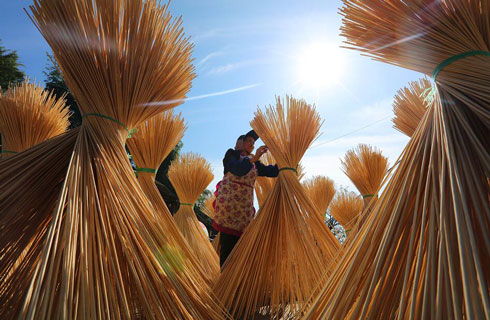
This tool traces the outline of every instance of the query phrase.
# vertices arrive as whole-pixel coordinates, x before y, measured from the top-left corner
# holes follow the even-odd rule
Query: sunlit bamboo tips
[[[401,156],[401,160],[372,210],[352,241],[348,243],[344,254],[307,315],[308,319],[490,319],[490,188],[488,181],[490,170],[490,72],[490,9],[488,1],[476,0],[418,1],[344,0],[342,33],[347,39],[347,44],[379,60],[431,75],[437,93]]]
[[[363,209],[363,203],[362,199],[358,194],[344,190],[337,194],[330,204],[330,214],[343,226],[348,234],[356,225],[358,218],[361,213]]]
[[[212,219],[214,218],[215,214],[215,210],[213,206],[213,204],[216,200],[216,196],[213,194],[206,198],[206,199],[201,207],[201,211],[206,214],[206,215]]]
[[[182,267],[186,257],[161,236],[164,231],[152,216],[153,209],[137,181],[126,154],[125,141],[137,125],[157,114],[180,103],[188,91],[194,76],[191,61],[191,46],[183,34],[180,20],[173,20],[166,6],[161,6],[155,1],[117,0],[35,0],[31,8],[33,20],[51,47],[69,88],[76,98],[84,118],[77,137],[66,176],[55,207],[51,207],[52,220],[47,227],[47,235],[39,242],[41,247],[33,265],[18,268],[12,277],[18,280],[17,287],[8,292],[1,292],[1,297],[10,300],[11,309],[1,310],[3,318],[53,319],[58,318],[110,319],[119,318],[193,319],[222,317],[222,309],[212,300],[203,298],[199,293],[201,287],[188,277]],[[16,275],[26,268],[34,269],[31,277],[24,279]],[[44,199],[39,199],[39,206],[44,207]]]
[[[183,137],[185,129],[184,119],[180,115],[175,115],[173,110],[169,110],[155,116],[139,125],[136,132],[131,139],[126,141],[135,165],[135,171],[143,190],[148,197],[151,203],[157,203],[161,204],[162,197],[155,185],[155,179],[156,173],[161,164],[167,156]],[[168,217],[172,217],[166,206],[154,211],[155,218],[159,219],[158,215],[164,214]]]
[[[172,184],[175,189],[180,202],[180,207],[174,217],[176,223],[190,247],[201,262],[206,274],[212,281],[217,279],[219,272],[219,259],[209,240],[205,234],[194,212],[193,207],[199,196],[206,188],[214,178],[211,168],[210,163],[197,154],[188,153],[182,155],[177,159],[173,161],[169,169],[168,176]]]
[[[420,123],[422,118],[427,111],[427,107],[430,102],[429,94],[432,87],[431,81],[426,78],[422,78],[418,81],[409,82],[409,87],[405,87],[399,90],[395,96],[393,104],[393,110],[394,114],[393,123],[393,127],[408,136],[411,137]]]
[[[322,219],[324,219],[328,208],[336,192],[333,180],[323,176],[316,176],[307,180],[302,183],[306,190],[308,195],[316,207]]]
[[[388,167],[388,159],[383,155],[379,149],[365,144],[360,144],[355,148],[347,151],[343,161],[341,159],[342,169],[345,174],[346,174],[362,195],[366,206],[373,199],[377,199],[379,189],[383,180],[386,175]]]
[[[62,97],[57,99],[54,93],[45,90],[34,83],[29,83],[28,79],[21,83],[11,87],[2,95],[0,95],[0,132],[2,136],[2,149],[0,157],[14,154],[20,152],[46,140],[66,132],[69,125],[69,110],[65,105],[66,100]]]
[[[276,105],[257,111],[251,125],[270,150],[280,169],[279,175],[263,206],[257,211],[257,216],[249,225],[225,263],[215,291],[218,296],[236,318],[251,319],[260,313],[278,317],[280,312],[286,317],[300,308],[317,285],[339,248],[338,242],[318,214],[316,209],[299,182],[296,171],[296,167],[306,151],[318,134],[321,123],[320,118],[314,107],[302,100],[286,97],[285,101],[277,97]]]

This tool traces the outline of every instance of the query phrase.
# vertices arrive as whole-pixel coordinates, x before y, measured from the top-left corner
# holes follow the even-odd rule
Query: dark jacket
[[[246,158],[240,159],[240,150],[228,149],[223,160],[224,174],[230,172],[237,176],[244,176],[251,170],[253,166],[251,162]],[[255,165],[258,171],[258,176],[277,177],[279,172],[277,164],[275,165],[269,165],[267,166],[256,160]]]

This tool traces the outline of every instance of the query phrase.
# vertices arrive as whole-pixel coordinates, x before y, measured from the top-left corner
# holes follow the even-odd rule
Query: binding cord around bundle
[[[132,135],[138,131],[138,128],[130,129],[123,123],[118,120],[106,115],[97,113],[87,113],[82,116],[82,119],[84,119],[90,116],[103,118],[114,122],[125,129],[128,133],[127,137],[128,139],[132,137]]]

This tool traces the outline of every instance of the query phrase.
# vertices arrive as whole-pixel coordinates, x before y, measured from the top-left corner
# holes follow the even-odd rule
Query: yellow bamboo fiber
[[[213,194],[207,198],[206,199],[203,206],[201,207],[201,211],[203,212],[212,219],[214,219],[215,215],[215,211],[213,207],[213,203],[216,199],[216,196]],[[220,233],[218,233],[215,237],[212,242],[212,245],[218,256],[219,258],[220,250]]]
[[[387,173],[388,165],[388,159],[382,155],[382,152],[377,148],[364,144],[360,144],[355,148],[347,151],[344,158],[341,162],[342,169],[359,191],[364,199],[364,207],[367,208],[370,203],[378,198],[378,192]]]
[[[216,199],[216,196],[213,194],[206,198],[206,199],[204,202],[203,206],[201,206],[201,211],[206,214],[206,215],[212,219],[213,219],[215,215],[215,211],[213,207],[213,203]]]
[[[173,161],[169,169],[168,174],[169,179],[175,189],[180,202],[180,208],[174,216],[175,222],[189,245],[194,254],[201,263],[208,281],[212,283],[216,281],[220,271],[219,259],[208,238],[205,234],[194,212],[193,207],[199,196],[206,188],[210,184],[214,177],[209,162],[200,156],[192,153],[182,154],[178,159]]]
[[[361,213],[363,209],[363,202],[361,197],[356,193],[343,190],[339,193],[335,197],[330,204],[330,214],[343,226],[347,233],[351,232],[358,222],[358,217]]]
[[[326,213],[329,206],[336,192],[333,180],[323,176],[316,176],[307,180],[302,183],[306,190],[308,195],[318,210],[318,212],[322,220],[325,220]]]
[[[183,258],[178,251],[162,240],[160,224],[155,224],[148,200],[139,186],[127,158],[124,146],[129,131],[143,121],[180,103],[189,89],[193,77],[191,61],[191,47],[182,35],[181,21],[173,21],[166,6],[159,6],[155,1],[113,0],[35,0],[31,8],[34,21],[52,49],[66,81],[86,117],[77,135],[68,170],[44,238],[39,244],[38,256],[31,259],[37,263],[16,270],[12,277],[21,281],[10,292],[2,291],[2,300],[9,300],[11,309],[2,309],[2,318],[11,317],[45,319],[59,318],[104,319],[113,318],[212,319],[221,317],[220,307],[202,298],[193,282],[181,268]],[[23,279],[15,275],[33,268],[31,277]],[[38,199],[40,207],[45,199]]]
[[[46,91],[41,87],[33,83],[29,83],[28,79],[23,82],[15,86],[10,87],[3,95],[0,95],[0,132],[2,136],[2,151],[0,157],[6,157],[29,148],[35,145],[65,132],[69,125],[69,110],[65,105],[66,101],[64,96],[58,99],[52,92]]]
[[[255,191],[259,205],[259,207],[263,205],[268,195],[272,189],[276,179],[268,177],[262,177],[256,177]],[[272,165],[277,164],[270,152],[268,152],[261,157],[260,161],[265,165]],[[296,168],[296,172],[299,180],[301,180],[305,175],[303,166],[300,163]]]
[[[410,82],[408,87],[405,87],[399,90],[395,96],[393,104],[393,110],[394,114],[393,123],[393,127],[411,138],[417,128],[427,109],[430,98],[428,95],[432,86],[431,82],[426,78],[422,78],[417,81]]]
[[[276,180],[275,178],[265,177],[257,177],[255,185],[255,192],[257,196],[257,200],[259,204],[259,207],[263,206],[268,195],[272,189],[274,184]],[[260,161],[265,165],[272,165],[276,163],[271,153],[267,152],[261,157]]]
[[[277,106],[272,106],[263,111],[259,109],[251,123],[252,127],[266,144],[281,170],[276,182],[265,203],[259,210],[255,219],[249,225],[225,263],[215,290],[216,294],[236,318],[253,319],[258,309],[271,316],[288,315],[301,307],[320,279],[328,264],[338,251],[339,245],[337,240],[317,214],[316,209],[302,187],[294,170],[306,151],[318,134],[320,126],[320,118],[314,107],[309,105],[304,101],[288,97],[283,101],[277,97]]]
[[[490,72],[490,57],[484,54],[490,49],[490,9],[488,1],[477,0],[420,1],[344,0],[344,25],[341,30],[352,47],[368,53],[376,59],[430,75],[434,73],[437,93],[412,138],[400,157],[401,162],[355,238],[348,246],[344,255],[305,318],[312,319],[490,319],[490,188],[488,181],[490,170]]]
[[[161,196],[155,183],[156,170],[175,146],[182,139],[185,129],[184,119],[180,115],[175,115],[171,109],[162,113],[146,121],[138,127],[138,132],[134,134],[133,138],[127,140],[127,144],[136,165],[136,169],[138,180],[154,209],[154,218],[164,231],[163,236],[166,237],[165,241],[175,247],[180,249],[187,258],[189,264],[189,269],[185,272],[195,280],[196,284],[201,284],[205,281],[207,285],[213,284],[209,278],[207,270],[203,269],[199,258],[189,246],[181,233]],[[205,295],[210,292],[210,288],[204,285],[201,294]],[[154,173],[147,170],[154,168]]]

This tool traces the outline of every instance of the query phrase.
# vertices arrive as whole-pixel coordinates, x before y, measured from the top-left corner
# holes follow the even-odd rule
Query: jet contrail
[[[142,104],[138,105],[140,106],[157,106],[166,105],[185,102],[188,101],[201,99],[211,97],[224,95],[236,92],[247,90],[261,85],[261,83],[255,83],[257,84],[253,84],[240,87],[232,89],[222,91],[206,94],[190,97],[183,99],[179,99],[164,101],[151,102]]]

